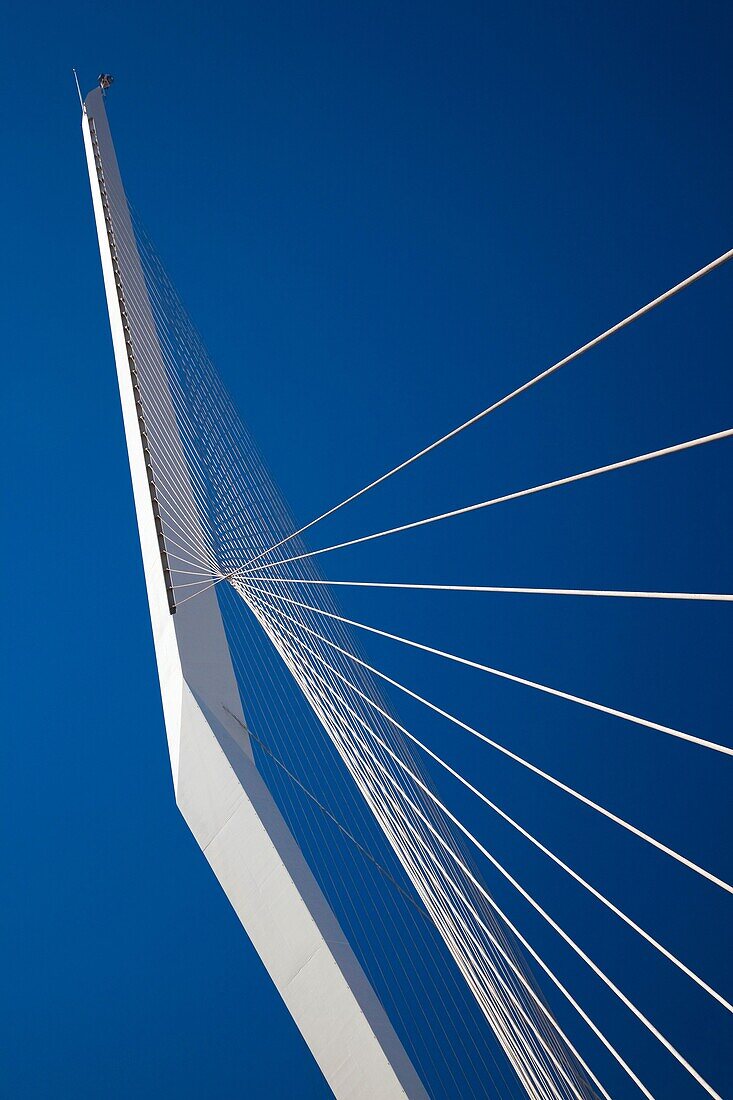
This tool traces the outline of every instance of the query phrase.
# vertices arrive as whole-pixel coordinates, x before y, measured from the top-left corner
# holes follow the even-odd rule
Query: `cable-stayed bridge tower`
[[[154,321],[106,115],[102,88],[97,88],[85,99],[82,124],[106,291],[176,799],[182,813],[336,1095],[347,1097],[425,1097],[424,1089],[397,1036],[255,766],[217,598],[213,588],[177,605],[174,577],[157,499],[156,463],[165,461],[176,469],[177,486],[190,523],[197,524],[198,512],[187,456],[178,438],[177,420],[158,332]],[[157,431],[166,431],[166,460],[155,454],[140,377],[143,372],[157,381]],[[192,533],[204,543],[204,526]]]
[[[324,555],[470,516],[492,515],[506,504],[702,448],[706,457],[733,434],[727,427],[349,539],[309,549],[301,535],[448,442],[733,258],[730,250],[300,528],[296,527],[125,194],[106,115],[107,76],[83,103],[82,127],[100,250],[176,801],[335,1095],[355,1100],[400,1097],[584,1100],[656,1095],[639,1065],[537,944],[537,926],[555,937],[570,959],[670,1062],[691,1095],[722,1097],[688,1052],[686,1036],[670,1035],[649,1006],[639,1004],[585,940],[525,883],[522,859],[512,864],[451,809],[438,776],[495,822],[630,939],[731,1025],[733,998],[682,949],[643,922],[632,904],[611,897],[592,865],[585,868],[543,834],[519,815],[488,768],[483,780],[469,781],[451,753],[467,743],[529,783],[552,793],[554,811],[568,806],[578,829],[600,827],[603,845],[620,835],[624,862],[633,845],[642,855],[631,876],[659,860],[685,883],[729,903],[733,886],[723,875],[607,800],[489,727],[472,724],[444,700],[422,694],[365,660],[356,632],[535,697],[626,729],[719,765],[730,765],[733,746],[582,694],[343,615],[332,594],[337,587],[580,599],[639,606],[730,607],[731,593],[325,579],[317,568]],[[410,716],[397,718],[386,692],[398,693]],[[504,894],[509,893],[530,913],[529,931]]]

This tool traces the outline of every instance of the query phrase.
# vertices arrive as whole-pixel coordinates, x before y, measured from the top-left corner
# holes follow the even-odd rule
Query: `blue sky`
[[[5,355],[5,541],[14,567],[5,584],[6,729],[3,764],[3,1091],[13,1098],[326,1095],[324,1083],[180,818],[173,801],[71,65],[89,89],[101,68],[116,74],[109,114],[127,187],[295,515],[304,522],[731,246],[731,15],[725,4],[317,5],[29,5],[6,10],[0,54],[7,156],[2,179]],[[730,269],[718,273],[313,534],[314,547],[732,425]],[[731,591],[730,444],[723,444],[475,518],[332,556],[322,566],[340,578]],[[720,741],[730,741],[730,612],[717,606],[430,597],[344,591],[340,602],[357,617]],[[731,881],[729,779],[720,763],[623,724],[611,723],[365,641],[373,660],[399,678],[458,702],[468,720],[480,721]],[[723,946],[731,915],[718,895],[625,845],[512,772],[405,708],[444,752],[567,853],[729,996],[733,972]],[[721,1017],[603,924],[458,792],[443,788],[463,815],[577,931],[723,1093],[733,1085]],[[653,1080],[661,1097],[698,1095],[507,895],[507,903]]]

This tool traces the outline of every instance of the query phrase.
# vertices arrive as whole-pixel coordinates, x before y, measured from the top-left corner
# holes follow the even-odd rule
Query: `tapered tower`
[[[182,813],[336,1096],[367,1100],[426,1096],[425,1090],[255,764],[215,587],[199,590],[195,599],[183,598],[160,510],[159,478],[163,465],[175,479],[178,509],[186,515],[189,537],[205,547],[207,537],[190,457],[182,434],[163,341],[157,328],[106,115],[104,93],[111,80],[107,76],[83,103],[82,127],[98,235],[176,800]],[[165,453],[155,445],[164,436]]]

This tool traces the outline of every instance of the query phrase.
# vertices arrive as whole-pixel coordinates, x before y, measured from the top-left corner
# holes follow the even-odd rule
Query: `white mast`
[[[394,1097],[425,1098],[425,1090],[381,1005],[255,765],[217,598],[212,588],[176,607],[156,499],[155,466],[148,449],[144,405],[136,377],[140,364],[164,386],[155,414],[167,424],[167,447],[178,470],[189,471],[179,434],[164,362],[123,189],[100,88],[93,90],[83,104],[82,125],[102,264],[177,805],[203,851],[336,1096],[356,1100],[390,1100]],[[199,521],[191,484],[181,485],[188,515]]]

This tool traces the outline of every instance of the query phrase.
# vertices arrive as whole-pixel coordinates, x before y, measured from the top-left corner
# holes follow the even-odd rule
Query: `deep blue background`
[[[108,110],[129,190],[298,519],[305,521],[731,246],[731,9],[723,4],[321,5],[32,5],[5,9],[0,59],[4,120],[2,321],[4,360],[5,693],[2,780],[3,1094],[11,1097],[322,1096],[326,1087],[178,814],[173,801],[71,64],[87,90],[101,67],[117,75]],[[312,535],[316,546],[732,425],[730,270],[718,273]],[[321,561],[334,577],[731,591],[731,446],[724,444]],[[410,596],[341,591],[341,602],[354,616],[728,743],[730,739],[730,606],[672,605],[504,597]],[[597,716],[364,640],[375,661],[731,880],[728,766],[721,758]],[[615,836],[480,749],[399,703],[412,725],[730,997],[733,988],[722,894]],[[725,1016],[611,926],[476,806],[441,780],[441,791],[725,1095],[733,1089]],[[700,1095],[487,872],[487,881],[663,1097]]]

